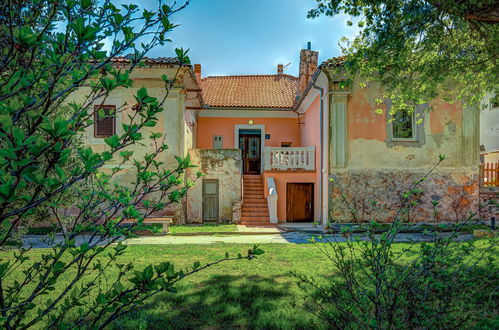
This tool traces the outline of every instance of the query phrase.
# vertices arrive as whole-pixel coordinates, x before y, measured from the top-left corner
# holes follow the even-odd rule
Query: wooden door
[[[261,156],[261,136],[253,134],[241,134],[239,137],[239,147],[242,151],[243,167],[243,174],[260,174]]]
[[[313,222],[313,212],[314,208],[313,201],[313,183],[288,183],[287,186],[287,222]]]
[[[203,192],[203,221],[218,221],[219,213],[219,184],[218,180],[211,180],[205,179],[207,180],[203,180],[203,188],[202,186]]]

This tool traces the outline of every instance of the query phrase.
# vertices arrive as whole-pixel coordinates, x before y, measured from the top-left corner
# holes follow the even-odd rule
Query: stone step
[[[264,222],[243,222],[239,223],[242,225],[251,226],[270,226],[268,227],[275,225],[269,222],[271,221],[266,222],[266,221]]]
[[[261,188],[254,188],[250,187],[250,188],[245,187],[244,190],[244,192],[245,194],[251,192],[257,192],[262,194],[263,196],[263,189]]]
[[[259,182],[244,182],[243,185],[243,187],[255,186],[259,186],[263,187],[263,183]]]
[[[253,204],[262,205],[267,205],[267,201],[263,198],[243,198],[243,207],[246,205],[255,205]]]
[[[244,193],[244,197],[249,196],[260,196],[258,197],[263,198],[263,191],[251,190],[249,191],[245,191]]]
[[[241,221],[240,222],[241,224],[252,223],[259,223],[266,222],[270,223],[270,220],[268,216],[266,217],[241,217]]]
[[[249,226],[252,227],[252,226],[257,227],[265,227],[274,228],[275,226],[276,225],[269,222],[249,222],[247,223],[241,223],[241,225]]]
[[[268,208],[266,204],[260,203],[262,204],[243,204],[242,209],[243,210],[263,210],[268,211]]]
[[[268,212],[242,212],[241,215],[242,217],[247,218],[245,217],[250,218],[259,219],[264,217],[267,218],[268,218]]]

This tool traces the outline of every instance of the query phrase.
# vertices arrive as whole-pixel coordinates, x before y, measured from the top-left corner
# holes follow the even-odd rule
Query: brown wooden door
[[[313,211],[314,207],[313,202],[313,183],[288,183],[287,186],[287,222],[313,222]]]
[[[205,179],[207,180],[203,180],[203,206],[202,204],[203,210],[203,221],[218,221],[219,213],[219,184],[218,180],[211,180]]]
[[[241,134],[239,138],[239,147],[242,151],[243,165],[243,174],[260,174],[261,156],[261,136],[253,134]]]

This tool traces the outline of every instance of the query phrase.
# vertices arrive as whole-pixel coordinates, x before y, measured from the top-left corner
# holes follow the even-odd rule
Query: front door
[[[242,151],[243,169],[243,174],[260,174],[261,156],[261,137],[259,131],[258,134],[239,134],[239,147]]]
[[[205,179],[207,180],[203,180],[203,188],[202,186],[203,192],[203,221],[218,221],[219,213],[219,184],[218,180],[211,180]]]
[[[313,222],[313,183],[287,183],[287,197],[286,201],[287,205],[287,222]]]

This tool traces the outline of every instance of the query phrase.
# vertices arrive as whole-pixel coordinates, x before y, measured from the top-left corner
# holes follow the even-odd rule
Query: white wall
[[[491,93],[485,97],[484,102],[486,108],[481,110],[480,119],[480,144],[484,146],[486,151],[490,151],[499,150],[499,106],[491,109],[488,105],[490,104]]]

